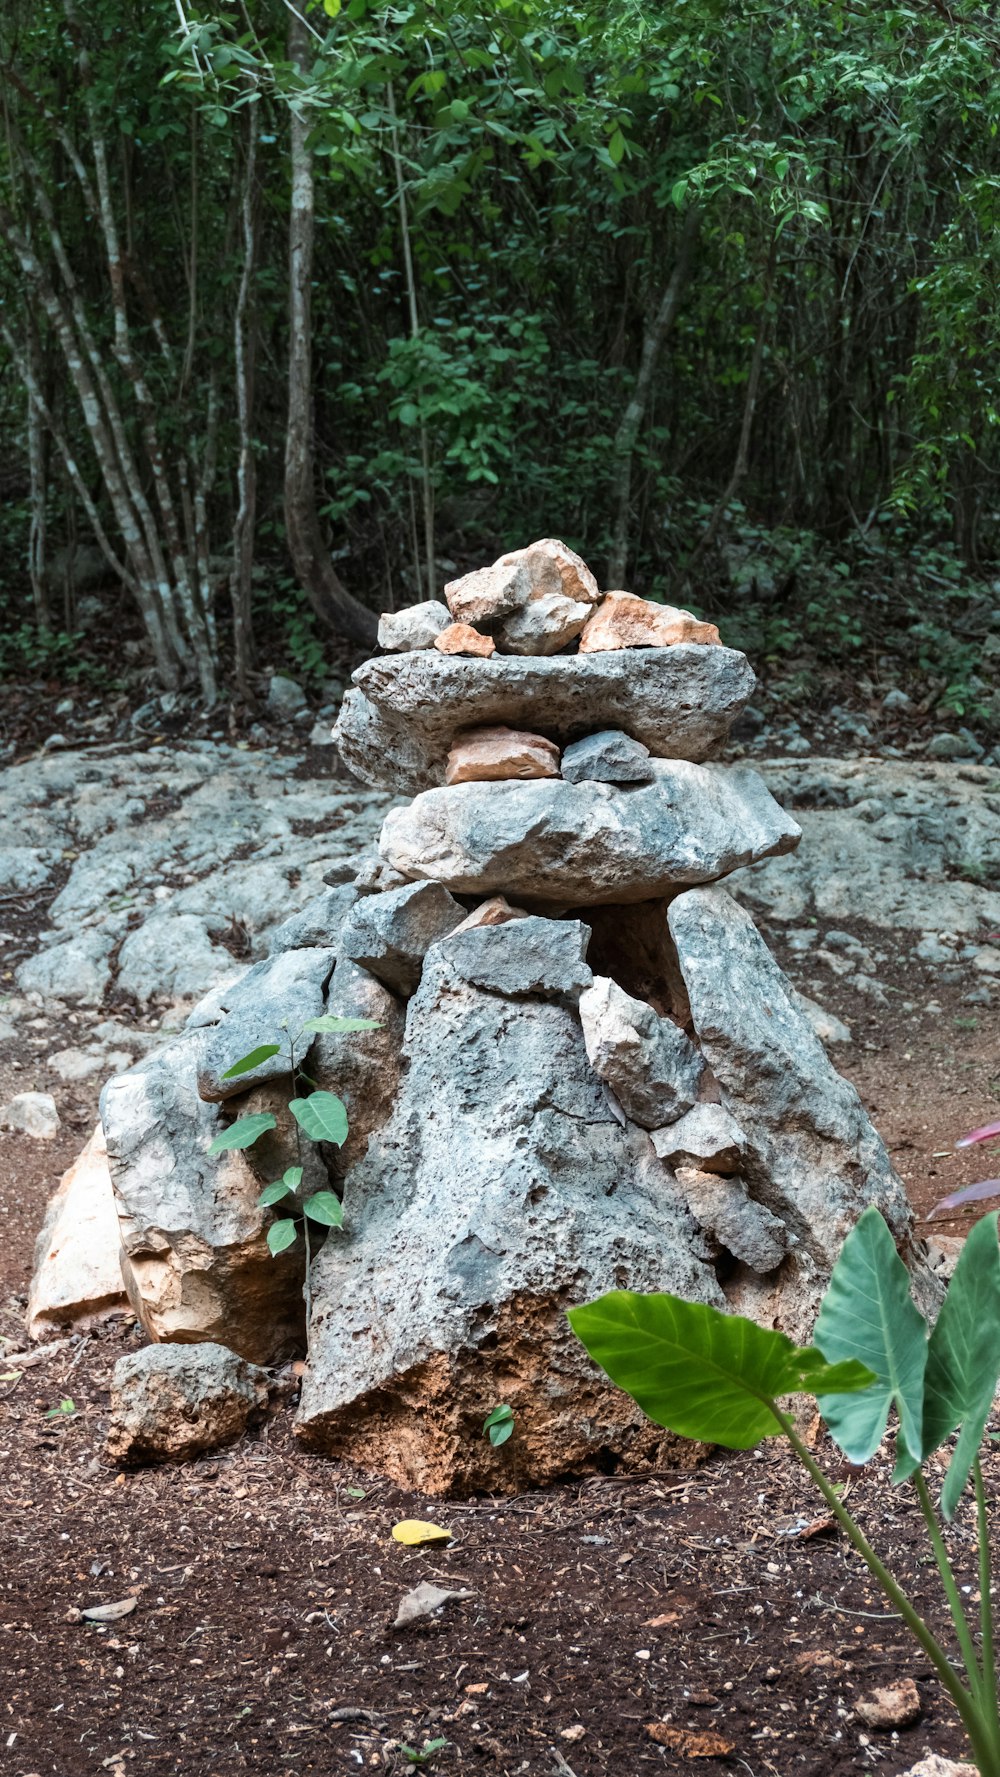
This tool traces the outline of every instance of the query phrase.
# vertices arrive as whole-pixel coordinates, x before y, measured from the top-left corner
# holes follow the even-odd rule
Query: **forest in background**
[[[873,6],[826,0],[579,0],[575,3],[329,0],[221,0],[194,8],[181,0],[5,0],[0,25],[0,674],[113,675],[121,660],[107,636],[138,635],[158,687],[195,686],[206,701],[249,690],[261,662],[319,674],[331,647],[370,645],[377,611],[437,595],[451,572],[542,534],[561,536],[591,562],[602,581],[725,618],[725,637],[809,685],[814,664],[921,679],[937,709],[989,730],[1000,727],[1000,434],[1000,24],[968,0]],[[79,635],[81,599],[100,600],[102,645],[85,649]]]

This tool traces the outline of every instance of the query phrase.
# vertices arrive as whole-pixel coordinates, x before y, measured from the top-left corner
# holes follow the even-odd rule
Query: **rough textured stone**
[[[379,617],[378,632],[378,645],[391,653],[432,647],[441,632],[452,624],[452,616],[447,606],[440,601],[430,600],[390,613],[384,613]]]
[[[308,948],[321,948],[335,952],[342,927],[359,896],[359,891],[353,883],[347,883],[327,889],[267,934],[267,952],[272,957],[290,950]]]
[[[482,902],[467,915],[454,930],[454,935],[483,926],[495,926],[505,924],[512,920],[529,917],[527,910],[512,905],[502,896],[494,896]]]
[[[528,916],[499,926],[485,925],[451,933],[446,940],[448,970],[458,979],[478,989],[516,998],[529,995],[575,1005],[592,983],[592,973],[585,960],[590,933],[587,926],[578,921],[561,921]]]
[[[268,1380],[265,1372],[217,1343],[206,1342],[181,1346],[150,1346],[117,1360],[112,1374],[111,1403],[106,1449],[109,1460],[125,1466],[164,1461],[182,1461],[234,1442],[267,1410]]]
[[[301,686],[295,681],[285,675],[274,674],[269,683],[266,702],[269,714],[281,721],[290,721],[307,706],[307,698]]]
[[[922,1705],[915,1681],[907,1676],[883,1687],[876,1688],[865,1696],[857,1699],[854,1706],[858,1719],[867,1726],[879,1731],[888,1732],[912,1726],[922,1716]]]
[[[651,764],[649,748],[620,730],[604,730],[572,743],[564,752],[561,769],[564,778],[572,782],[596,781],[618,783],[650,781],[654,775]]]
[[[598,1371],[569,1332],[564,1308],[610,1288],[673,1289],[692,1300],[722,1302],[712,1267],[695,1256],[692,1219],[645,1134],[618,1122],[586,1058],[578,1019],[559,1004],[509,999],[468,986],[453,966],[461,940],[449,939],[434,947],[407,1016],[406,1069],[396,1111],[345,1181],[345,1233],[326,1245],[316,1260],[309,1360],[297,1431],[311,1446],[361,1461],[404,1484],[432,1492],[480,1487],[506,1491],[606,1462],[609,1451],[633,1463],[657,1457],[662,1435]],[[512,1405],[517,1432],[499,1452],[480,1435],[484,1408],[500,1399]]]
[[[722,1176],[718,1172],[682,1165],[675,1168],[676,1181],[699,1225],[721,1251],[725,1251],[763,1277],[777,1269],[788,1250],[788,1237],[783,1223],[761,1203],[751,1200],[742,1177]]]
[[[626,1115],[645,1129],[657,1129],[681,1116],[694,1105],[706,1064],[683,1031],[668,1018],[660,1017],[650,1005],[630,997],[615,981],[599,976],[582,996],[579,1008],[588,1058],[597,1075],[610,1087]]]
[[[47,1141],[54,1140],[60,1127],[60,1121],[55,1101],[49,1093],[29,1091],[17,1095],[0,1109],[0,1128],[27,1135],[34,1139]]]
[[[727,1174],[738,1172],[746,1141],[745,1135],[733,1117],[717,1103],[697,1104],[678,1120],[664,1128],[656,1129],[653,1134],[654,1146],[659,1157],[672,1165],[692,1165],[704,1172]]]
[[[457,736],[448,756],[445,778],[447,784],[466,782],[514,779],[558,778],[560,750],[550,741],[541,736],[501,726],[493,726],[470,730]]]
[[[579,647],[582,653],[642,647],[667,647],[679,644],[720,645],[720,635],[717,626],[699,620],[686,610],[656,603],[625,592],[616,591],[608,593],[582,631]]]
[[[344,957],[337,964],[328,997],[327,1012],[336,1016],[379,1020],[376,1030],[347,1033],[321,1033],[316,1039],[309,1070],[318,1087],[337,1093],[347,1107],[349,1127],[347,1141],[331,1157],[339,1175],[364,1156],[370,1138],[387,1120],[398,1092],[405,1021],[405,1005],[376,978]]]
[[[829,1012],[815,1001],[794,989],[791,994],[793,1002],[806,1019],[814,1033],[825,1046],[836,1044],[851,1044],[853,1039],[850,1027],[836,1015]]]
[[[126,938],[119,953],[118,986],[141,1002],[193,997],[232,973],[233,961],[231,954],[211,943],[204,920],[194,913],[153,916]]]
[[[465,911],[439,883],[416,884],[410,881],[405,887],[360,899],[341,932],[340,953],[377,977],[389,989],[405,996],[415,991],[427,949],[461,922]]]
[[[976,1777],[975,1767],[965,1762],[958,1762],[930,1752],[910,1768],[902,1777]]]
[[[153,1340],[184,1343],[212,1339],[255,1361],[266,1362],[299,1348],[303,1332],[302,1257],[297,1246],[273,1259],[265,1241],[268,1213],[257,1206],[261,1183],[241,1152],[208,1155],[208,1146],[228,1121],[220,1107],[203,1101],[196,1090],[202,1054],[212,1027],[189,1029],[104,1087],[100,1105],[120,1226],[123,1276],[129,1298]]]
[[[118,1225],[102,1127],[99,1123],[85,1148],[63,1176],[47,1207],[45,1219],[35,1245],[33,1273],[28,1297],[27,1326],[30,1338],[39,1340],[68,1327],[83,1331],[128,1306],[121,1270]]]
[[[233,986],[218,995],[219,1022],[207,1029],[199,1065],[198,1090],[203,1100],[222,1101],[238,1096],[253,1085],[290,1074],[289,1039],[296,1044],[296,1059],[304,1059],[312,1039],[300,1036],[305,1023],[321,1015],[324,1009],[324,990],[332,972],[336,954],[332,949],[308,948],[285,951],[252,967]],[[226,1072],[258,1046],[279,1042],[279,1052],[234,1079],[225,1079]]]
[[[23,993],[39,993],[45,1000],[58,999],[70,1003],[99,1005],[111,981],[110,953],[114,942],[112,934],[105,929],[84,930],[77,936],[44,949],[21,964],[15,971],[16,984]]]
[[[873,1203],[881,1210],[921,1284],[929,1281],[913,1246],[912,1217],[902,1186],[853,1086],[836,1074],[820,1042],[793,1001],[790,987],[749,917],[723,889],[694,889],[672,901],[667,916],[686,984],[697,1038],[721,1090],[722,1103],[747,1136],[741,1169],[751,1197],[773,1213],[786,1228],[791,1256],[774,1286],[770,1310],[777,1322],[797,1338],[810,1335],[822,1289],[846,1236],[864,1208]],[[762,1300],[748,1304],[754,1317],[765,1312]]]
[[[646,745],[656,757],[703,760],[719,747],[751,694],[755,677],[744,655],[728,648],[702,648],[692,644],[669,649],[533,658],[500,655],[481,663],[443,657],[434,649],[371,660],[356,671],[340,712],[335,733],[347,767],[366,782],[385,785],[397,793],[412,793],[443,783],[447,754],[459,730],[498,722],[544,733],[562,746],[601,727],[622,729]]]
[[[714,880],[762,856],[789,850],[797,844],[801,830],[776,804],[756,774],[747,767],[726,768],[656,760],[654,781],[624,789],[598,783],[537,782],[457,785],[425,792],[406,807],[389,812],[378,844],[387,862],[412,878],[433,878],[457,893],[505,892],[569,905],[646,900],[684,885]]]
[[[495,653],[496,644],[492,636],[482,634],[470,625],[463,623],[453,623],[436,637],[433,645],[434,649],[445,655],[489,658]]]
[[[592,604],[577,601],[557,592],[538,592],[533,594],[525,606],[507,616],[497,630],[497,643],[502,652],[530,656],[549,656],[564,647],[581,633],[592,611]]]
[[[444,590],[451,618],[458,625],[475,625],[481,622],[492,622],[505,615],[521,608],[531,595],[532,585],[530,571],[525,561],[516,557],[502,558],[490,566],[475,570],[445,585]]]

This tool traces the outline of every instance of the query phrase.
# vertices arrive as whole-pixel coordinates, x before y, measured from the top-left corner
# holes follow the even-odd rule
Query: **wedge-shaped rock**
[[[182,1461],[236,1441],[253,1421],[262,1417],[269,1401],[267,1373],[218,1344],[207,1342],[182,1347],[150,1346],[121,1358],[113,1368],[110,1411],[106,1453],[111,1461],[129,1465],[160,1461]]]
[[[661,1435],[599,1372],[570,1333],[564,1308],[612,1288],[671,1289],[691,1299],[722,1302],[687,1208],[645,1134],[618,1121],[588,1061],[577,1016],[557,1003],[508,999],[470,986],[453,966],[459,940],[447,939],[428,953],[420,988],[408,1007],[405,1074],[395,1112],[345,1181],[345,1231],[323,1248],[314,1265],[310,1356],[297,1427],[310,1446],[358,1460],[406,1485],[439,1494],[453,1488],[510,1490],[607,1463],[609,1453],[634,1462],[655,1456]],[[499,1451],[480,1435],[485,1412],[499,1400],[513,1407],[517,1434]]]
[[[446,784],[473,781],[529,780],[539,778],[557,778],[559,774],[559,748],[542,736],[503,726],[493,726],[474,729],[458,736],[449,753],[446,771]]]
[[[810,1278],[818,1295],[850,1229],[868,1204],[877,1205],[915,1269],[926,1277],[914,1254],[912,1216],[901,1184],[853,1086],[839,1076],[793,998],[793,992],[748,915],[722,888],[696,889],[677,897],[667,911],[699,1043],[722,1090],[722,1102],[747,1138],[740,1169],[752,1196],[786,1225],[795,1271],[788,1280],[795,1309],[777,1299],[770,1307],[788,1331],[803,1337],[811,1330]]]
[[[520,609],[530,597],[532,588],[530,571],[522,558],[502,558],[490,566],[475,570],[446,585],[444,590],[452,620],[456,623],[474,626],[482,622],[491,623],[506,614]]]
[[[210,1143],[230,1123],[220,1106],[203,1101],[196,1088],[209,1025],[187,1030],[105,1086],[100,1103],[122,1246],[122,1275],[132,1304],[152,1340],[170,1342],[217,1341],[255,1362],[266,1362],[298,1349],[303,1333],[302,1258],[297,1246],[273,1259],[265,1241],[270,1212],[258,1208],[260,1182],[240,1151],[208,1154]]]
[[[462,921],[465,911],[439,883],[410,883],[403,887],[359,900],[341,934],[340,947],[342,955],[374,975],[393,992],[407,996],[415,991],[427,949]]]
[[[299,1039],[303,1026],[323,1012],[324,990],[332,972],[336,955],[333,949],[308,948],[287,950],[254,966],[237,982],[218,996],[219,1022],[207,1029],[201,1053],[198,1086],[202,1099],[219,1102],[240,1095],[253,1086],[290,1073],[289,1042],[298,1039],[295,1060],[304,1060],[311,1039]],[[260,1046],[268,1046],[279,1043],[279,1051],[251,1070],[231,1079],[223,1077],[233,1066]]]
[[[718,1173],[687,1166],[676,1168],[677,1182],[693,1214],[702,1228],[721,1248],[762,1276],[774,1272],[788,1251],[788,1236],[782,1221],[762,1204],[751,1199],[742,1177],[722,1177]]]
[[[719,1104],[705,1103],[696,1105],[677,1121],[653,1131],[653,1142],[658,1155],[673,1166],[692,1165],[707,1173],[732,1174],[738,1173],[747,1138],[733,1117]]]
[[[541,733],[563,746],[598,729],[620,729],[643,743],[655,757],[705,760],[724,742],[730,727],[750,697],[756,680],[745,656],[733,649],[683,644],[676,647],[536,658],[496,655],[491,660],[448,658],[434,649],[372,659],[353,674],[354,687],[345,696],[335,732],[344,762],[362,780],[408,794],[443,783],[448,753],[458,732],[472,727],[499,723]]]
[[[649,748],[619,730],[604,730],[572,743],[565,751],[562,762],[562,775],[570,782],[595,781],[617,783],[650,781],[654,774],[651,766]]]
[[[489,658],[495,653],[496,644],[492,636],[482,633],[467,623],[455,623],[450,625],[437,636],[433,648],[444,655]]]
[[[389,811],[378,845],[387,862],[410,878],[435,879],[456,893],[505,893],[572,906],[651,899],[677,887],[711,881],[760,858],[789,851],[799,842],[800,828],[782,811],[753,770],[657,761],[653,782],[621,789],[600,783],[534,782],[468,783],[425,792],[408,807]]]
[[[667,647],[679,644],[720,645],[720,635],[717,626],[702,621],[686,610],[664,605],[624,592],[609,592],[584,629],[580,641],[581,653],[642,647]]]
[[[529,917],[527,910],[512,905],[502,896],[494,896],[478,904],[462,921],[455,929],[455,934],[485,926],[490,927],[505,924],[513,920]]]
[[[582,603],[555,592],[534,594],[524,607],[507,617],[497,631],[497,641],[501,652],[531,656],[548,656],[558,651],[581,633],[594,608],[588,603]]]
[[[41,1339],[58,1329],[85,1329],[128,1307],[122,1276],[118,1224],[102,1126],[98,1124],[91,1138],[51,1198],[35,1248],[34,1268],[28,1300],[27,1323],[30,1338]]]
[[[444,942],[447,947],[447,968],[459,979],[473,987],[514,998],[526,995],[576,1004],[594,979],[585,959],[590,935],[589,928],[577,920],[561,921],[529,916],[499,925],[485,925],[452,933]]]
[[[364,1155],[370,1136],[386,1122],[395,1102],[400,1076],[405,1018],[405,1005],[374,976],[345,957],[338,962],[329,991],[326,1010],[329,1015],[378,1020],[376,1030],[318,1034],[308,1068],[318,1087],[338,1095],[347,1107],[349,1126],[347,1140],[332,1158],[340,1175]]]
[[[440,633],[451,625],[453,619],[447,606],[441,602],[432,600],[413,605],[392,613],[384,613],[379,617],[378,632],[379,647],[391,652],[431,648]]]
[[[598,977],[582,996],[579,1008],[588,1058],[596,1073],[612,1090],[626,1115],[645,1129],[656,1129],[689,1111],[695,1103],[706,1063],[682,1030],[669,1018],[659,1016],[651,1006],[628,995],[617,983],[606,977]]]

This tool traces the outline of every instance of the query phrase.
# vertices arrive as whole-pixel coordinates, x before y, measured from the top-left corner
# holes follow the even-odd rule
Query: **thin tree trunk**
[[[315,220],[314,160],[308,144],[309,121],[304,101],[292,101],[290,121],[291,195],[289,230],[289,362],[284,501],[287,538],[294,566],[314,612],[325,626],[360,643],[372,646],[377,636],[377,617],[344,587],[331,562],[321,534],[315,500],[312,409],[311,294]],[[288,46],[290,61],[303,77],[306,70],[307,27],[295,9],[289,13]]]
[[[415,341],[421,336],[405,187],[399,143],[394,90],[391,82],[387,89],[391,126],[392,155],[394,168],[408,302],[411,338]],[[419,425],[421,460],[421,492],[424,533],[426,596],[428,600],[434,599],[436,590],[435,546],[435,508],[433,483],[431,475],[429,438],[426,423],[422,418]],[[419,564],[415,559],[419,586]]]
[[[26,413],[30,485],[29,570],[36,619],[39,629],[47,634],[51,629],[47,576],[46,514],[47,504],[47,460],[45,427],[36,403],[28,391]],[[36,322],[29,308],[26,318],[26,353],[34,380],[39,386],[43,385],[41,347]]]
[[[607,586],[619,589],[624,583],[627,568],[632,475],[635,451],[660,353],[678,313],[691,273],[694,248],[700,225],[699,213],[693,207],[687,212],[675,263],[655,315],[646,327],[635,386],[616,433],[614,444],[615,518],[607,572]]]
[[[236,682],[242,698],[250,697],[249,676],[254,660],[252,621],[252,578],[257,489],[256,459],[253,436],[254,390],[256,349],[256,315],[253,295],[257,258],[257,196],[256,192],[257,122],[258,106],[252,102],[246,106],[246,151],[241,208],[243,256],[234,322],[234,356],[239,445],[237,473],[238,507],[234,523],[232,546],[233,562],[230,583]]]

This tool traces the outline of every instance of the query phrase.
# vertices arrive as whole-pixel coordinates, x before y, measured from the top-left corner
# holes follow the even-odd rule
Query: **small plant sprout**
[[[1000,1375],[1000,1252],[995,1211],[971,1229],[932,1331],[909,1295],[909,1276],[882,1215],[869,1207],[844,1243],[817,1320],[812,1347],[796,1347],[786,1335],[708,1306],[669,1295],[613,1292],[569,1312],[570,1323],[592,1356],[655,1422],[681,1435],[734,1449],[749,1449],[768,1436],[783,1435],[825,1499],[827,1506],[938,1674],[961,1718],[981,1777],[1000,1777],[1000,1701],[997,1694],[989,1526],[979,1451]],[[924,1519],[962,1660],[953,1660],[877,1554],[812,1455],[781,1399],[795,1393],[813,1394],[832,1437],[851,1463],[862,1466],[874,1455],[885,1435],[890,1409],[896,1417],[894,1484],[911,1483]],[[967,1618],[939,1520],[952,1518],[971,1475],[973,1481],[978,1545],[978,1626]],[[936,1511],[922,1467],[957,1432]]]
[[[259,1206],[269,1209],[282,1204],[288,1213],[278,1216],[268,1227],[266,1239],[273,1257],[294,1245],[301,1227],[305,1245],[305,1290],[307,1319],[311,1312],[311,1258],[310,1223],[326,1228],[343,1226],[342,1202],[331,1189],[315,1192],[300,1203],[295,1199],[303,1178],[304,1166],[300,1163],[287,1168],[281,1178],[266,1185],[258,1198]],[[302,1096],[293,1096],[287,1106],[295,1122],[296,1152],[301,1163],[301,1137],[341,1146],[348,1135],[348,1115],[343,1101],[331,1092],[316,1088]],[[287,1038],[288,1071],[294,1085],[313,1085],[296,1058],[296,1047],[304,1035],[356,1032],[380,1027],[377,1020],[326,1015],[305,1022],[295,1038]],[[271,1111],[241,1116],[212,1140],[208,1154],[246,1150],[278,1124]],[[260,1044],[232,1065],[221,1077],[234,1080],[252,1072],[283,1051],[282,1042]]]
[[[492,1410],[484,1422],[483,1433],[494,1447],[499,1447],[509,1440],[514,1430],[515,1418],[512,1408],[506,1404],[501,1404]]]
[[[435,1760],[440,1752],[446,1748],[450,1742],[444,1737],[426,1741],[421,1749],[414,1748],[405,1743],[398,1743],[398,1751],[411,1767],[421,1768],[430,1766]]]

